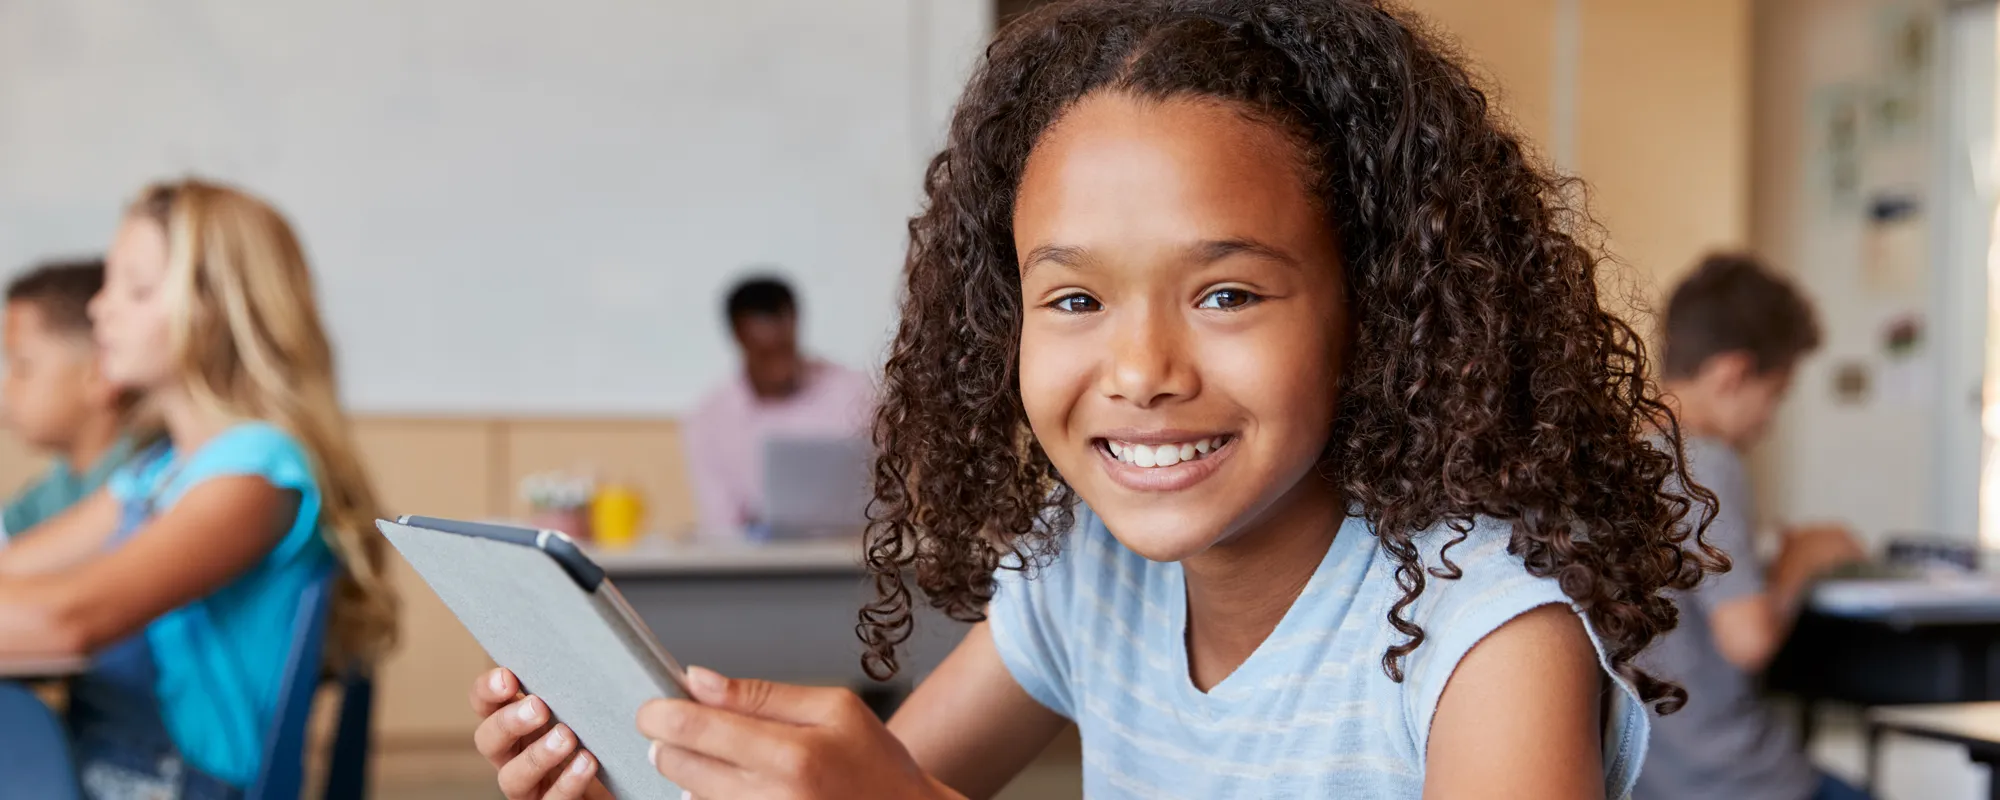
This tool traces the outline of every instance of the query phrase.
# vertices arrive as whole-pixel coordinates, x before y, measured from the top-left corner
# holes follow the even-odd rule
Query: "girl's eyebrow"
[[[1077,246],[1041,245],[1031,250],[1023,261],[1022,271],[1024,275],[1043,262],[1049,262],[1075,270],[1087,269],[1093,260],[1085,249]]]
[[[1221,240],[1209,240],[1196,243],[1189,248],[1190,260],[1199,265],[1211,264],[1235,255],[1246,254],[1288,266],[1299,266],[1299,260],[1278,248],[1248,238],[1234,238]]]
[[[1235,255],[1249,255],[1288,266],[1298,266],[1300,261],[1281,249],[1247,238],[1225,239],[1199,241],[1185,248],[1188,260],[1197,266],[1205,266]],[[1029,251],[1021,269],[1024,274],[1043,262],[1049,262],[1075,270],[1087,270],[1094,261],[1089,252],[1082,247],[1059,245],[1041,245]]]

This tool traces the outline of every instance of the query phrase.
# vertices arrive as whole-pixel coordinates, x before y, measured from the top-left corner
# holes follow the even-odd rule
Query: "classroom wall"
[[[1841,520],[1875,543],[1895,533],[1938,533],[1970,540],[1974,530],[1942,530],[1936,491],[1937,442],[1933,426],[1940,400],[1930,360],[1936,345],[1915,360],[1890,359],[1883,350],[1883,328],[1893,316],[1928,313],[1934,301],[1928,256],[1920,252],[1908,275],[1885,280],[1872,272],[1868,226],[1857,204],[1878,189],[1903,187],[1933,205],[1935,114],[1929,112],[1891,141],[1871,132],[1856,164],[1862,198],[1839,196],[1830,183],[1834,156],[1827,126],[1830,107],[1855,92],[1867,92],[1881,80],[1884,27],[1902,13],[1932,13],[1937,4],[1899,0],[1759,0],[1755,21],[1754,193],[1751,243],[1780,270],[1790,273],[1817,305],[1825,338],[1823,349],[1799,368],[1792,393],[1755,464],[1766,520],[1775,523]],[[1860,369],[1870,383],[1865,398],[1849,400],[1836,391],[1836,375],[1846,369]]]
[[[64,0],[0,5],[0,277],[42,256],[101,251],[123,206],[145,181],[194,173],[239,183],[271,198],[300,224],[354,408],[380,413],[667,415],[690,409],[704,387],[733,368],[719,311],[722,293],[748,270],[777,269],[804,290],[803,328],[823,355],[859,367],[875,364],[889,336],[907,220],[920,198],[920,172],[938,144],[950,102],[990,26],[988,0],[568,0],[440,0],[408,2]]]
[[[1607,231],[1606,245],[1616,261],[1603,270],[1607,302],[1650,335],[1652,301],[1703,252],[1720,247],[1740,247],[1748,241],[1750,186],[1750,0],[1686,0],[1671,3],[1622,0],[1416,0],[1408,5],[1457,38],[1494,84],[1500,104],[1539,153],[1562,172],[1583,178],[1588,208]]]

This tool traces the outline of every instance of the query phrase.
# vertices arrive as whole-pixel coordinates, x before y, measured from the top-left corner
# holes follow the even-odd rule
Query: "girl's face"
[[[167,238],[163,227],[148,217],[130,215],[119,228],[106,260],[106,281],[89,308],[104,377],[119,387],[144,391],[166,385],[174,378],[170,325],[169,297],[163,286],[168,272]]]
[[[1282,131],[1219,101],[1147,101],[1109,92],[1084,98],[1044,135],[1028,159],[1015,207],[1014,230],[1024,291],[1019,384],[1032,431],[1059,472],[1126,546],[1155,561],[1182,560],[1276,518],[1330,499],[1335,490],[1313,472],[1330,432],[1348,328],[1338,244],[1325,212],[1306,190],[1297,150]]]

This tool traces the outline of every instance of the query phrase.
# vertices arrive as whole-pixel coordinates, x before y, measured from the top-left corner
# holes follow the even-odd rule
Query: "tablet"
[[[407,515],[394,522],[377,521],[380,530],[497,663],[515,672],[525,690],[544,699],[556,720],[565,723],[599,760],[599,779],[617,797],[679,797],[681,791],[656,771],[649,758],[650,743],[635,728],[636,712],[643,703],[659,697],[686,697],[684,674],[597,566],[563,533]]]

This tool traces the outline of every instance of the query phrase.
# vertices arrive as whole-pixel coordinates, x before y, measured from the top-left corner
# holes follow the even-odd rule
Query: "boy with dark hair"
[[[1721,254],[1707,257],[1670,297],[1663,324],[1662,385],[1680,417],[1690,478],[1716,494],[1718,509],[1706,540],[1729,555],[1734,567],[1674,597],[1680,609],[1680,626],[1655,642],[1642,661],[1664,678],[1681,683],[1690,695],[1682,711],[1656,720],[1648,757],[1633,796],[1639,800],[1724,797],[1740,800],[1789,800],[1865,798],[1866,794],[1814,768],[1796,737],[1757,697],[1755,680],[1787,636],[1810,582],[1831,568],[1863,557],[1860,548],[1843,527],[1825,526],[1787,531],[1777,559],[1767,567],[1759,565],[1754,545],[1755,501],[1740,454],[1761,439],[1790,385],[1796,364],[1820,345],[1820,331],[1809,302],[1790,284],[1747,255]]]
[[[119,392],[100,375],[87,307],[104,283],[102,260],[44,264],[16,278],[5,290],[4,328],[0,333],[6,368],[0,387],[0,422],[29,445],[54,456],[50,469],[41,479],[19,491],[0,511],[0,537],[20,535],[98,490],[112,471],[131,455],[132,443],[122,436],[122,408]]]

